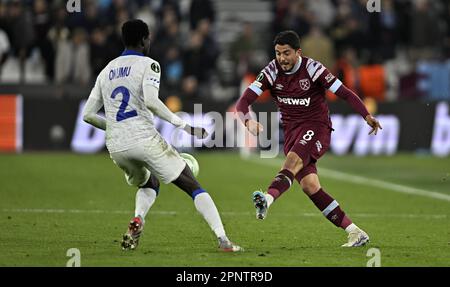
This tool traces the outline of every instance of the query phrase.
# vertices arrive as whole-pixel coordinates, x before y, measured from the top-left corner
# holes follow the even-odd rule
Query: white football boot
[[[342,247],[356,247],[363,246],[369,242],[369,238],[368,234],[359,228],[356,228],[356,229],[350,232],[348,236],[348,242],[342,245]]]
[[[219,250],[223,251],[224,252],[240,252],[245,250],[241,247],[232,243],[225,235],[224,237],[220,237],[218,238],[219,244]]]

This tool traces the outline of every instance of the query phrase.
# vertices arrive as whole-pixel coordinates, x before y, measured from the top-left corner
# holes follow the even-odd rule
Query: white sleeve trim
[[[248,87],[259,96],[264,92],[259,88],[253,84],[252,84]]]
[[[338,79],[336,79],[333,84],[332,84],[328,90],[332,92],[332,93],[336,93],[337,90],[342,86],[342,82]]]
[[[322,64],[322,66],[315,74],[312,80],[314,83],[320,75],[325,71],[325,68]]]

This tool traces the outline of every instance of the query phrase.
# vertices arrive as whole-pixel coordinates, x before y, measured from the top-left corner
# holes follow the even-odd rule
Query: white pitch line
[[[31,208],[19,208],[17,209],[2,209],[1,211],[4,213],[12,212],[10,213],[60,213],[83,214],[101,214],[105,213],[112,214],[133,214],[132,210],[128,211],[122,210],[103,210],[85,209],[87,210],[79,209],[53,209]],[[162,215],[175,215],[179,213],[175,211],[150,211],[150,213]]]
[[[445,194],[437,192],[421,189],[399,184],[369,178],[357,175],[336,171],[330,169],[324,168],[319,168],[319,172],[320,176],[326,177],[342,181],[358,184],[379,188],[402,193],[422,196],[441,200],[445,201],[450,202],[450,195]],[[283,161],[275,160],[260,159],[257,161],[252,159],[253,162],[270,166],[276,167],[280,167]]]
[[[6,213],[58,213],[81,214],[132,214],[134,211],[116,210],[92,210],[88,209],[84,210],[80,209],[53,209],[31,208],[19,208],[17,209],[2,209],[1,212]],[[399,218],[414,219],[418,218],[437,219],[445,219],[449,216],[446,214],[391,214],[369,213],[355,213],[351,215],[354,217],[377,218]],[[296,213],[276,212],[274,216],[280,217],[324,217],[320,212],[314,213]],[[192,214],[189,212],[149,210],[149,214],[169,216],[174,215],[181,215]],[[253,217],[255,212],[244,212],[224,211],[219,214],[226,216],[246,216]]]

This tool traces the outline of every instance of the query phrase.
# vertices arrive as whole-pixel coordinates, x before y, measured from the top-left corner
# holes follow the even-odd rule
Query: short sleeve
[[[248,87],[259,96],[266,90],[271,88],[277,77],[278,71],[277,67],[276,66],[275,60],[272,60],[258,75],[255,81]]]
[[[311,78],[312,82],[315,82],[334,93],[336,92],[338,88],[342,85],[342,82],[333,75],[323,64],[317,61],[310,59],[309,60],[306,67],[309,75]]]
[[[153,61],[146,67],[143,80],[143,87],[147,86],[151,86],[155,87],[159,90],[160,85],[161,71],[159,63],[155,61]]]

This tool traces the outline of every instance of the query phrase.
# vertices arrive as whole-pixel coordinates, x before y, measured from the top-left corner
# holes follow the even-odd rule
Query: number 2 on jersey
[[[118,86],[120,87],[115,88],[111,94],[111,98],[115,99],[117,95],[118,94],[122,94],[122,102],[116,115],[116,120],[119,122],[128,118],[129,118],[133,117],[138,115],[137,114],[136,110],[132,110],[127,112],[125,112],[126,108],[127,108],[130,97],[130,95],[129,91],[126,87],[122,86]]]

